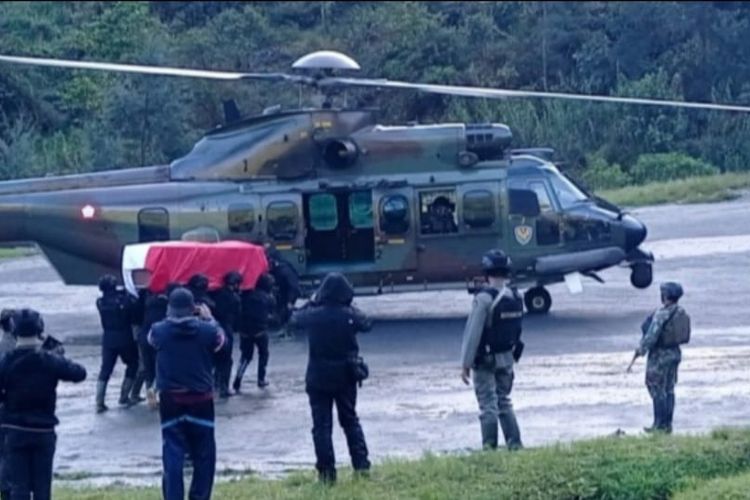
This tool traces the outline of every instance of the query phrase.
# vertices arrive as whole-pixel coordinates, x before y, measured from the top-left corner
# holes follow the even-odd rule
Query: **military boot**
[[[145,382],[145,373],[139,372],[137,375],[134,383],[129,397],[129,401],[130,405],[135,405],[140,403],[144,401],[144,398],[140,396],[141,391]]]
[[[239,365],[237,370],[233,384],[233,388],[235,393],[239,393],[241,388],[241,382],[247,369],[249,365],[249,361],[246,360],[242,360]]]
[[[645,433],[653,433],[661,431],[663,428],[665,417],[666,398],[654,397],[652,401],[654,417],[654,421],[651,427],[644,428]]]
[[[664,420],[662,423],[663,429],[666,433],[671,434],[672,432],[672,425],[673,417],[675,406],[675,397],[673,393],[667,395],[664,411]]]
[[[107,382],[103,381],[97,381],[96,398],[96,412],[101,413],[106,412],[109,408],[106,406],[105,401]]]
[[[491,449],[496,449],[498,444],[498,433],[497,422],[493,420],[492,422],[480,422],[481,428],[482,442],[482,446],[484,450]]]
[[[134,379],[130,378],[125,378],[122,383],[120,396],[119,401],[119,405],[125,406],[130,404],[130,394],[134,385]]]
[[[520,432],[514,412],[510,411],[511,412],[500,413],[499,419],[507,447],[510,450],[515,450],[523,448],[521,440]]]

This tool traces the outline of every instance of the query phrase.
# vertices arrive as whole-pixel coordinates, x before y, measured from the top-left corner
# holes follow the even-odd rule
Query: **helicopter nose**
[[[625,236],[625,250],[628,252],[638,247],[645,239],[647,235],[647,230],[644,224],[637,219],[626,214],[622,219],[622,223]]]

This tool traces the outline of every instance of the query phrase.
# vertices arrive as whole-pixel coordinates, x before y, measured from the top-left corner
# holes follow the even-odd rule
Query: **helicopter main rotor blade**
[[[602,102],[648,105],[687,108],[745,112],[750,112],[750,106],[683,101],[597,95],[519,90],[493,89],[479,87],[457,86],[413,83],[380,79],[371,79],[335,77],[320,80],[317,86],[324,87],[346,86],[414,90],[430,93],[466,97],[473,97],[497,99],[519,97],[533,97]]]
[[[79,61],[45,58],[0,55],[0,62],[5,62],[29,65],[79,69],[86,69],[166,76],[174,76],[211,79],[218,80],[250,80],[287,81],[301,83],[309,83],[310,78],[296,75],[290,75],[282,73],[249,73],[191,69],[167,67],[95,62],[91,61]]]

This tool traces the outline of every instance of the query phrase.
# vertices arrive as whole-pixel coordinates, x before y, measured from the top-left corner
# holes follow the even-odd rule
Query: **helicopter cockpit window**
[[[166,241],[170,240],[169,221],[169,214],[165,208],[144,208],[138,214],[138,220],[139,242]]]
[[[270,203],[267,208],[267,232],[269,236],[275,240],[280,240],[287,241],[295,239],[298,229],[298,210],[296,205],[290,201],[280,201]]]
[[[586,195],[582,192],[571,182],[558,174],[554,174],[549,176],[551,183],[560,205],[563,210],[567,209],[578,203],[579,203],[588,199]]]
[[[516,187],[511,185],[508,192],[509,196],[509,213],[512,215],[518,215],[526,217],[537,217],[540,213],[540,208],[538,199],[536,193],[533,191]]]
[[[541,213],[551,212],[555,210],[553,206],[546,188],[543,182],[529,182],[529,188],[536,193]]]
[[[389,195],[383,198],[380,204],[380,229],[387,234],[403,234],[407,232],[409,228],[409,204],[407,198],[403,195],[398,194],[396,195]]]
[[[421,233],[426,235],[443,234],[449,234],[458,232],[458,227],[456,219],[456,194],[454,190],[442,190],[440,191],[430,191],[420,193],[420,219]]]
[[[255,215],[254,208],[251,204],[243,203],[237,204],[230,204],[228,208],[228,227],[230,232],[235,233],[252,233],[255,222]]]
[[[323,193],[310,196],[309,201],[309,214],[310,224],[313,230],[318,231],[327,231],[334,230],[338,224],[338,214],[336,197],[331,194]]]
[[[495,206],[493,194],[488,190],[473,190],[464,194],[463,199],[463,216],[466,226],[473,229],[490,227],[495,222]]]

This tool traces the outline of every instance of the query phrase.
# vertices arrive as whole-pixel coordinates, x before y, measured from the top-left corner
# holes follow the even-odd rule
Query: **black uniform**
[[[336,480],[335,458],[332,440],[332,406],[336,404],[339,421],[345,433],[353,467],[357,471],[367,470],[370,466],[365,438],[356,413],[357,386],[352,371],[351,360],[360,353],[355,333],[369,330],[371,326],[367,318],[359,311],[350,305],[354,294],[352,287],[344,277],[337,273],[332,273],[325,278],[317,294],[316,302],[295,313],[290,321],[293,326],[307,331],[309,338],[309,357],[306,375],[306,388],[312,413],[313,425],[312,432],[317,460],[316,467],[322,480]]]
[[[9,353],[0,360],[0,398],[4,404],[2,423],[7,457],[5,474],[11,489],[11,498],[30,498],[32,493],[35,500],[49,499],[51,495],[52,471],[56,440],[55,427],[59,422],[55,415],[56,403],[56,388],[59,381],[82,382],[86,377],[86,368],[60,356],[43,351],[36,345],[24,345]]]
[[[214,296],[215,312],[215,318],[224,331],[226,340],[225,344],[220,351],[216,354],[215,363],[215,384],[219,391],[221,397],[227,397],[229,394],[229,384],[233,362],[232,356],[234,336],[240,315],[240,297],[238,293],[224,285]]]
[[[275,300],[270,290],[257,288],[243,292],[241,299],[241,312],[239,326],[241,359],[233,385],[234,391],[239,391],[244,374],[252,359],[256,346],[258,351],[258,384],[261,388],[266,385],[266,371],[269,358],[269,344],[268,329],[273,319],[276,307]]]
[[[146,384],[147,388],[152,388],[155,380],[156,352],[148,341],[148,334],[152,326],[166,318],[168,299],[165,294],[160,294],[147,292],[144,303],[143,310],[143,316],[141,325],[138,331],[138,347],[141,355],[143,378]]]
[[[138,350],[136,342],[133,336],[132,325],[136,323],[136,309],[135,301],[123,291],[106,292],[97,301],[97,305],[103,330],[102,351],[102,363],[99,375],[99,381],[106,383],[111,375],[118,356],[126,366],[125,380],[133,380],[138,370]]]
[[[277,285],[276,294],[276,303],[278,319],[282,327],[288,322],[291,315],[291,308],[301,295],[298,274],[294,267],[282,257],[278,251],[269,251],[270,268],[269,271],[273,277]]]

